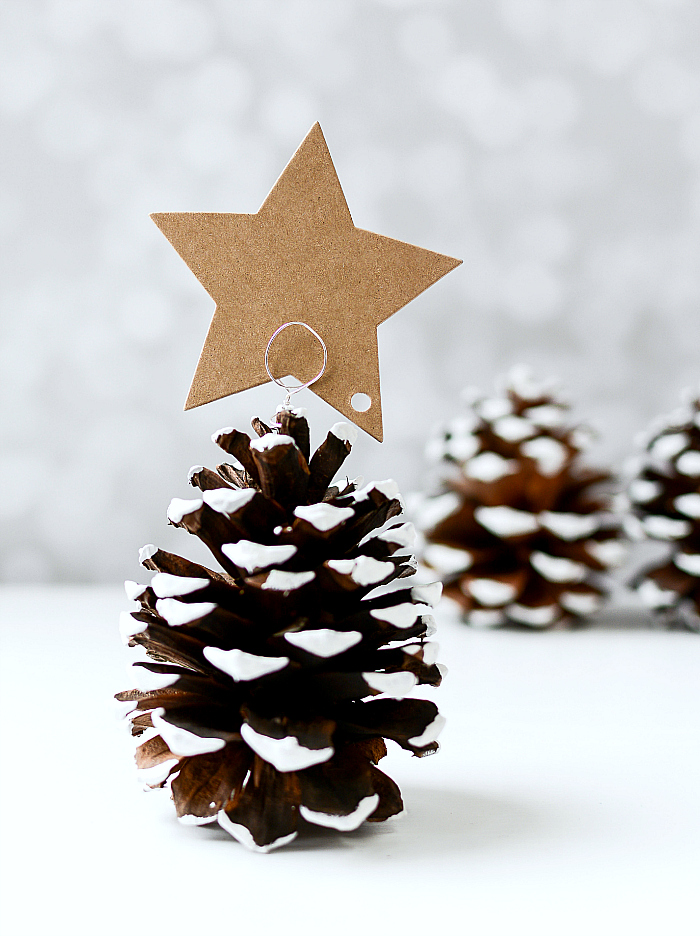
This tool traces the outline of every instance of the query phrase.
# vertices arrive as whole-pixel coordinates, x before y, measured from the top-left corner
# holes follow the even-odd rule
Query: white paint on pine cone
[[[166,674],[153,672],[142,666],[131,664],[127,668],[133,687],[141,691],[146,692],[158,690],[172,686],[179,678],[179,674]]]
[[[201,508],[203,504],[202,498],[189,499],[173,498],[171,501],[167,511],[167,518],[171,523],[176,524],[180,523],[184,516],[194,512]]]
[[[315,579],[316,574],[313,570],[294,572],[274,569],[269,572],[266,580],[261,586],[263,590],[267,590],[278,591],[287,593],[291,591],[299,588]]]
[[[558,609],[556,605],[546,605],[534,607],[517,604],[511,604],[506,609],[507,616],[516,622],[533,627],[544,627],[554,622],[558,615]]]
[[[151,583],[151,587],[158,598],[169,598],[189,594],[208,586],[211,581],[207,578],[189,577],[173,575],[168,573],[158,572],[153,577]]]
[[[291,436],[279,433],[271,432],[250,442],[250,448],[255,451],[262,453],[280,445],[290,445],[295,446],[296,444],[294,440]]]
[[[671,518],[661,515],[650,515],[641,519],[641,523],[646,534],[654,539],[669,540],[680,538],[689,535],[692,530],[692,526],[688,521]]]
[[[423,662],[427,665],[431,665],[436,662],[439,651],[439,643],[429,641],[418,644],[412,644],[401,647],[402,651],[416,657],[422,650],[423,656],[422,655]]]
[[[177,817],[179,822],[184,825],[191,826],[199,826],[213,823],[217,821],[217,814],[203,817],[190,814],[187,814]]]
[[[434,582],[411,587],[411,597],[417,601],[425,604],[433,608],[438,604],[442,595],[443,586],[441,582]]]
[[[264,760],[281,772],[291,772],[305,769],[327,761],[333,756],[334,750],[333,746],[317,749],[311,749],[302,745],[297,738],[291,735],[278,739],[261,734],[256,731],[247,723],[242,723],[241,728],[241,736],[248,746]]]
[[[700,494],[696,493],[689,493],[684,495],[679,496],[674,499],[673,503],[675,507],[679,512],[692,519],[696,519],[700,518]]]
[[[158,551],[158,547],[153,544],[147,544],[140,548],[138,557],[140,565],[144,565],[146,561],[150,559]]]
[[[172,768],[178,764],[178,758],[170,758],[167,760],[146,768],[137,768],[137,779],[148,787],[156,787],[166,780]]]
[[[543,476],[550,477],[555,475],[563,468],[568,456],[568,450],[560,441],[547,436],[541,436],[523,443],[520,447],[521,453],[537,462],[538,469]]]
[[[514,460],[506,459],[494,452],[483,452],[469,460],[464,467],[465,474],[469,477],[486,483],[490,483],[517,472],[518,466]]]
[[[419,616],[430,612],[431,608],[426,605],[407,603],[404,603],[390,607],[370,610],[370,615],[376,619],[387,623],[401,629],[406,629],[413,626]]]
[[[497,609],[490,610],[484,609],[474,609],[468,612],[467,617],[469,624],[475,627],[489,628],[501,625],[505,622],[505,615],[501,610]]]
[[[246,682],[254,680],[286,668],[290,661],[288,657],[267,657],[249,653],[238,649],[225,650],[212,646],[203,647],[202,652],[205,658],[217,668],[232,677],[235,682]]]
[[[228,426],[230,427],[225,427],[218,430],[212,434],[211,439],[217,445],[219,441],[223,436],[231,435],[235,431],[234,427]]]
[[[514,415],[510,415],[499,418],[492,423],[492,431],[501,438],[509,442],[520,442],[533,436],[536,430],[533,424],[527,420]]]
[[[217,814],[217,819],[222,828],[241,844],[251,851],[266,854],[289,843],[295,839],[298,833],[295,831],[287,835],[281,837],[268,844],[261,846],[255,842],[251,833],[247,827],[241,824],[233,823],[223,809]]]
[[[449,516],[458,511],[461,505],[461,500],[457,492],[449,492],[432,498],[428,498],[418,505],[416,513],[416,522],[419,529],[424,530],[432,529]]]
[[[119,624],[119,629],[120,635],[124,644],[128,644],[130,638],[145,631],[148,626],[146,622],[140,621],[134,618],[130,612],[124,611],[120,613]]]
[[[502,538],[514,537],[534,532],[539,528],[538,518],[532,513],[501,505],[492,507],[480,506],[475,509],[474,516],[478,523],[495,535]]]
[[[478,437],[471,435],[462,435],[454,434],[449,439],[445,439],[443,443],[444,447],[444,453],[460,463],[465,461],[473,456],[478,451],[480,444]]]
[[[479,417],[473,412],[470,411],[465,413],[461,413],[450,421],[448,425],[448,431],[454,435],[468,435],[474,432],[477,428],[479,424]],[[476,396],[469,400],[462,394],[463,401],[469,405],[473,404],[480,392],[476,391]]]
[[[338,815],[314,811],[303,805],[299,807],[300,815],[307,821],[322,826],[342,831],[352,831],[358,828],[376,809],[379,802],[379,794],[373,794],[360,800],[355,810],[347,815]]]
[[[408,739],[408,743],[413,746],[418,748],[426,746],[436,740],[445,726],[446,720],[444,716],[437,714],[433,720],[429,723],[421,734]]]
[[[691,450],[683,453],[676,460],[675,464],[678,472],[690,477],[696,477],[700,476],[700,452]]]
[[[695,554],[680,552],[673,557],[673,563],[680,569],[690,575],[695,576],[700,576],[700,554]]]
[[[397,483],[392,479],[385,479],[384,481],[378,482],[371,482],[364,487],[354,493],[353,497],[356,503],[367,499],[371,491],[376,490],[388,499],[394,499],[399,497],[399,489]]]
[[[188,474],[188,482],[191,483],[195,475],[205,470],[205,466],[199,465],[194,465],[189,469]]]
[[[460,587],[463,592],[472,596],[481,604],[488,607],[501,606],[514,599],[517,593],[515,586],[509,583],[487,578],[475,578],[461,583]]]
[[[645,504],[653,500],[661,494],[662,488],[658,482],[646,479],[639,478],[633,480],[628,487],[628,496],[632,502]]]
[[[649,451],[652,457],[661,461],[666,462],[671,460],[690,445],[690,439],[687,434],[681,432],[677,433],[672,433],[659,436],[650,446]]]
[[[431,615],[423,615],[422,622],[425,628],[425,633],[424,631],[423,637],[428,638],[433,636],[436,634],[437,630],[434,617]]]
[[[328,560],[326,564],[330,569],[344,575],[348,575],[357,585],[364,586],[378,583],[384,580],[395,571],[394,563],[381,561],[369,556],[362,555],[355,559],[339,560]]]
[[[145,593],[147,586],[141,584],[131,580],[126,580],[124,583],[124,587],[126,595],[129,600],[137,600]]]
[[[299,506],[294,509],[295,516],[308,523],[321,532],[328,532],[356,515],[352,507],[340,507],[325,503],[317,503],[306,506]]]
[[[545,428],[556,428],[562,426],[566,418],[566,408],[555,404],[543,404],[539,406],[531,407],[524,411],[523,415],[537,426]]]
[[[673,591],[660,588],[654,580],[650,579],[646,579],[637,587],[637,593],[644,604],[648,607],[655,609],[659,609],[672,606],[678,600],[678,595]]]
[[[394,672],[396,673],[363,672],[362,676],[369,687],[377,692],[382,693],[396,700],[400,700],[406,697],[416,687],[418,680],[414,674],[406,671]]]
[[[574,583],[583,581],[589,570],[584,564],[562,557],[556,557],[541,551],[533,551],[530,557],[530,563],[539,574],[550,582],[565,583]]]
[[[597,594],[593,592],[576,592],[564,591],[559,598],[559,602],[564,609],[574,614],[583,615],[591,614],[598,610],[602,603],[601,597]]]
[[[251,574],[274,565],[280,565],[289,560],[297,551],[297,547],[292,544],[266,545],[243,539],[235,543],[222,544],[221,551],[237,566],[244,569]]]
[[[202,496],[204,503],[217,512],[228,516],[233,514],[251,501],[257,492],[254,488],[249,488],[240,490],[225,488],[218,488],[204,491]]]
[[[286,640],[294,646],[321,658],[329,658],[342,653],[361,642],[363,633],[356,631],[340,631],[324,628],[311,630],[306,630],[295,632],[289,632],[284,635]]]
[[[214,737],[204,737],[170,723],[163,718],[165,711],[162,707],[151,711],[151,717],[153,724],[171,751],[178,756],[195,756],[199,754],[211,753],[223,749],[227,743],[222,739]]]
[[[342,575],[350,575],[355,567],[355,559],[345,559],[343,560],[328,560],[326,564],[328,567]]]
[[[557,384],[557,380],[553,378],[542,380],[536,380],[530,367],[524,364],[518,364],[511,368],[507,376],[507,384],[522,400],[537,399],[552,393]]]
[[[216,603],[210,602],[187,603],[181,602],[174,598],[164,598],[156,600],[156,610],[159,615],[166,620],[169,626],[176,627],[183,626],[206,616],[217,608]]]
[[[612,539],[601,541],[590,541],[585,544],[586,551],[606,567],[611,568],[619,566],[625,558],[627,551],[625,545],[621,541]]]
[[[341,441],[349,443],[351,446],[355,444],[358,434],[357,428],[352,424],[345,422],[338,422],[331,426],[329,431]]]
[[[475,405],[475,409],[484,420],[491,421],[496,420],[512,413],[512,403],[506,398],[496,397],[498,398],[488,398],[478,401]]]
[[[599,528],[601,520],[600,516],[596,514],[583,514],[547,511],[543,511],[538,517],[540,524],[560,539],[571,541],[581,539],[588,536]]]
[[[418,568],[418,560],[416,556],[412,555],[401,559],[402,564],[401,567],[404,570],[408,568],[413,570],[415,572]]]
[[[416,536],[416,532],[414,524],[410,522],[406,522],[392,527],[376,535],[376,539],[395,544],[400,548],[412,548],[415,542]]]
[[[284,404],[280,404],[276,409],[276,415],[286,412],[297,418],[306,418],[307,414],[307,408],[301,407],[293,408]]]
[[[465,549],[459,549],[441,544],[428,544],[423,551],[423,560],[443,575],[452,575],[469,569],[473,562],[473,555]]]

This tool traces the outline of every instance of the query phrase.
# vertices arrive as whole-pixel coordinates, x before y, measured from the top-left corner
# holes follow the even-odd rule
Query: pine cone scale
[[[180,761],[179,769],[172,782],[171,788],[178,818],[189,817],[208,820],[215,819],[217,814],[241,789],[252,762],[252,755],[246,745],[239,741],[228,742],[222,751],[185,758]]]

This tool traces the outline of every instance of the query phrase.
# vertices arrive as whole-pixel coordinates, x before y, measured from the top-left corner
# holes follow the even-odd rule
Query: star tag
[[[269,381],[264,354],[272,334],[287,322],[302,322],[314,328],[328,347],[327,367],[312,391],[381,442],[382,429],[377,326],[458,265],[462,261],[364,230],[354,225],[320,126],[317,122],[306,137],[256,214],[210,213],[157,213],[150,216],[217,304],[184,409],[190,409]],[[293,376],[304,384],[318,372],[323,349],[306,328],[290,327],[281,332],[269,349],[269,367],[276,378]],[[356,393],[366,394],[371,402],[368,410],[360,412],[350,402]]]

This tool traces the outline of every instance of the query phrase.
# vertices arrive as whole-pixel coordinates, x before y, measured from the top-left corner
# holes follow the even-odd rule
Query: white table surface
[[[396,748],[382,764],[401,786],[409,812],[398,820],[344,834],[321,829],[270,855],[251,854],[218,828],[179,826],[166,793],[143,793],[135,780],[129,737],[111,713],[111,694],[127,684],[124,668],[129,656],[117,637],[117,613],[128,606],[119,588],[0,588],[2,716],[2,904],[0,930],[4,936],[167,936],[210,934],[468,934],[474,936],[682,936],[700,933],[700,635],[655,630],[643,619],[567,632],[474,631],[441,614],[438,637],[450,674],[441,689],[429,691],[448,719],[439,754],[421,761]]]

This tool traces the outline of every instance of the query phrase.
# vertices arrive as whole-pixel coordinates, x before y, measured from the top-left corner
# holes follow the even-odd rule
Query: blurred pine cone
[[[667,417],[656,421],[640,441],[643,448],[634,475],[627,488],[628,528],[633,538],[652,540],[665,545],[662,556],[638,573],[632,583],[643,602],[652,609],[670,612],[670,617],[695,630],[700,629],[700,399],[692,397],[685,406]]]
[[[417,510],[417,521],[427,540],[422,557],[425,564],[438,573],[445,583],[445,594],[459,603],[468,622],[479,627],[513,623],[539,628],[549,626],[565,617],[586,615],[598,609],[603,591],[602,572],[622,559],[618,525],[609,512],[611,499],[600,487],[611,479],[609,473],[580,466],[578,457],[589,436],[581,428],[567,426],[568,406],[554,395],[550,385],[535,383],[525,367],[512,370],[502,393],[492,397],[472,396],[469,412],[457,418],[428,445],[428,457],[441,465],[443,494],[424,500]]]
[[[122,633],[127,644],[144,648],[148,658],[133,665],[141,687],[116,695],[128,710],[138,745],[135,759],[147,786],[170,784],[179,818],[196,825],[216,820],[244,845],[266,852],[295,838],[299,814],[309,822],[344,830],[355,829],[365,819],[380,822],[404,808],[398,786],[375,765],[386,754],[385,737],[418,756],[434,752],[443,720],[432,701],[404,698],[417,684],[440,685],[442,673],[431,657],[436,645],[424,642],[434,628],[429,606],[439,598],[440,584],[373,591],[415,572],[415,560],[404,552],[414,539],[411,524],[401,523],[379,530],[402,510],[394,482],[329,486],[349,452],[357,430],[346,424],[336,424],[311,459],[308,424],[301,411],[282,410],[273,429],[254,419],[258,440],[228,427],[213,438],[238,463],[190,470],[190,482],[203,492],[196,500],[172,500],[167,514],[171,523],[201,538],[224,571],[214,571],[149,545],[140,552],[143,566],[156,573],[148,587],[127,582],[127,594],[141,603],[141,611],[122,614]]]

